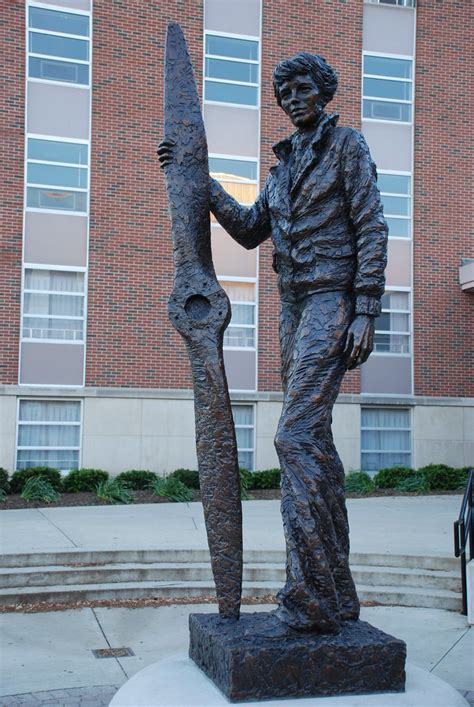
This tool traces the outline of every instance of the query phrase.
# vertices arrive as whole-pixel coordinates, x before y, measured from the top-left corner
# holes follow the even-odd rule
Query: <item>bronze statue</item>
[[[321,56],[301,53],[278,64],[272,77],[277,101],[297,130],[273,147],[278,160],[255,204],[248,208],[239,204],[214,180],[203,175],[193,184],[200,197],[193,197],[174,165],[182,166],[193,142],[169,130],[158,149],[161,166],[165,168],[172,214],[176,271],[174,294],[179,299],[179,312],[170,299],[170,317],[187,341],[193,367],[197,419],[206,403],[204,373],[220,367],[221,325],[228,320],[223,308],[219,308],[208,240],[208,220],[202,218],[203,199],[209,198],[210,208],[223,228],[246,249],[254,248],[270,237],[273,242],[273,266],[277,274],[281,302],[280,337],[284,401],[275,441],[281,467],[281,505],[287,548],[287,580],[279,594],[277,611],[242,614],[238,623],[225,620],[239,614],[234,592],[231,602],[222,597],[224,567],[219,558],[228,559],[220,540],[231,528],[225,525],[225,509],[220,509],[221,528],[216,528],[219,518],[209,516],[217,544],[211,550],[220,614],[191,614],[190,619],[190,655],[231,700],[404,690],[405,644],[359,620],[359,602],[349,567],[349,537],[344,488],[344,471],[331,434],[332,410],[345,372],[368,359],[373,346],[375,317],[380,313],[387,245],[387,228],[376,183],[376,169],[362,134],[351,128],[337,126],[338,115],[323,111],[337,89],[337,75]],[[189,203],[185,210],[184,227],[179,215],[180,201],[192,199],[199,205],[192,246],[187,255],[180,234],[192,221]],[[239,561],[230,564],[232,588],[237,589],[241,551],[234,522],[232,532]],[[212,355],[207,368],[202,362],[207,331],[213,331]],[[228,403],[207,398],[218,418]],[[197,425],[198,457],[201,465],[199,441],[205,430]],[[232,454],[221,461],[232,471]],[[213,504],[212,493],[206,501],[209,514]],[[184,106],[186,92],[177,86]],[[184,314],[184,325],[172,318]],[[200,448],[206,471],[206,449]],[[173,74],[178,85],[183,71]],[[235,488],[235,475],[231,476],[229,488]],[[192,293],[185,290],[186,283],[192,283]],[[220,444],[210,444],[212,455]],[[222,378],[216,392],[223,393]],[[211,475],[204,471],[205,486]],[[201,333],[193,331],[199,323]]]

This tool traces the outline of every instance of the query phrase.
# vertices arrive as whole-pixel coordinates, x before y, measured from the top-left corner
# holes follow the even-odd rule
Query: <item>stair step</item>
[[[39,587],[47,587],[51,585],[94,584],[128,582],[165,581],[212,581],[210,563],[177,563],[162,563],[120,563],[95,565],[67,566],[55,565],[0,569],[0,587],[8,588],[32,586]],[[395,567],[374,567],[370,565],[353,565],[352,570],[355,582],[360,584],[381,585],[398,585],[428,588],[438,588],[459,591],[461,586],[459,573]],[[256,582],[265,581],[273,581],[283,583],[285,579],[285,569],[282,563],[245,563],[244,568],[244,580]]]
[[[40,602],[61,603],[107,599],[168,598],[210,596],[216,595],[213,581],[172,582],[168,581],[156,581],[154,582],[121,582],[96,584],[56,585],[42,588],[36,587],[8,588],[0,591],[0,606]],[[449,590],[432,589],[428,592],[423,588],[394,586],[390,585],[374,586],[361,584],[356,586],[361,601],[371,601],[380,604],[461,610],[461,594]],[[279,581],[243,582],[243,596],[262,596],[275,593],[282,587]]]

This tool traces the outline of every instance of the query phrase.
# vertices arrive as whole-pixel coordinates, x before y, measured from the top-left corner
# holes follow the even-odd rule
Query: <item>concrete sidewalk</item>
[[[122,506],[98,506],[67,508],[49,508],[0,511],[0,552],[5,553],[23,553],[47,551],[61,551],[78,548],[85,549],[183,549],[208,548],[201,503],[171,503]],[[461,495],[416,497],[384,497],[348,500],[352,552],[403,555],[453,556],[453,521],[457,518],[461,502]],[[261,549],[284,550],[284,537],[278,501],[248,501],[243,503],[244,523],[244,549]]]

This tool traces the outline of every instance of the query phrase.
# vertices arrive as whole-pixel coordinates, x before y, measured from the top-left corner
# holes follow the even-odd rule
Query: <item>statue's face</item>
[[[289,80],[282,83],[280,87],[280,96],[281,106],[284,111],[289,117],[295,127],[300,128],[307,128],[317,121],[322,110],[320,102],[320,93],[318,87],[312,77],[308,74],[300,74]]]

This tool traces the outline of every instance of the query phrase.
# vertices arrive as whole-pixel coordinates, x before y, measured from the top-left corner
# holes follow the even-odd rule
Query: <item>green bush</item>
[[[8,492],[9,494],[10,488],[10,484],[8,476],[8,472],[4,469],[0,467],[0,490],[4,491],[6,495]]]
[[[157,477],[150,487],[157,496],[163,497],[175,502],[187,502],[193,500],[194,496],[193,491],[175,476],[171,475],[162,477]]]
[[[12,493],[21,493],[29,479],[40,477],[46,479],[56,491],[61,490],[61,474],[59,470],[41,466],[18,470],[13,473],[10,483],[10,488]]]
[[[375,486],[373,480],[366,472],[358,471],[353,471],[348,474],[345,479],[345,488],[347,492],[359,495],[365,495],[374,490]]]
[[[417,474],[423,474],[430,490],[455,490],[463,486],[467,479],[467,472],[463,469],[458,469],[442,464],[430,464],[417,470]]]
[[[377,488],[388,488],[390,489],[395,488],[403,481],[408,478],[414,473],[413,469],[402,466],[395,466],[392,467],[380,469],[374,477],[373,481]]]
[[[243,467],[239,469],[240,480],[241,500],[250,500],[252,497],[248,491],[252,486],[252,472],[247,469]]]
[[[2,488],[0,488],[0,503],[2,503],[6,501],[7,495],[6,491]]]
[[[269,469],[252,472],[251,479],[252,484],[250,488],[255,489],[276,489],[280,488],[281,477],[281,473],[279,468]]]
[[[425,476],[423,473],[416,472],[403,480],[396,486],[396,490],[404,492],[424,493],[428,492],[430,488]]]
[[[108,472],[97,469],[87,469],[84,468],[71,471],[62,479],[62,490],[69,493],[88,492],[95,492],[98,484],[107,481],[109,477]]]
[[[111,503],[118,504],[127,504],[132,503],[133,499],[127,487],[115,479],[111,480],[100,480],[95,490],[98,497]]]
[[[157,478],[155,473],[147,470],[131,470],[120,473],[116,478],[116,480],[133,490],[142,490],[150,488],[153,481]]]
[[[21,496],[24,499],[30,501],[40,501],[48,503],[54,502],[59,498],[59,494],[48,480],[42,476],[31,476],[26,482],[22,491]]]
[[[200,486],[199,479],[199,472],[196,470],[187,469],[183,468],[179,468],[171,473],[169,477],[175,478],[189,488],[199,490]]]

